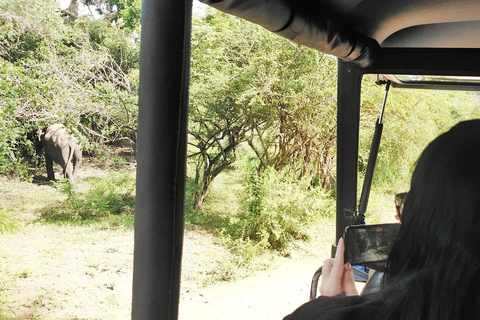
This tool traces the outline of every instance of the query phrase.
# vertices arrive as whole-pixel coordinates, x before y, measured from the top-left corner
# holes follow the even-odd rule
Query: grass
[[[0,310],[13,319],[68,319],[74,317],[89,319],[124,319],[129,317],[131,274],[133,255],[133,232],[120,232],[116,230],[103,230],[90,226],[60,226],[35,223],[25,228],[19,233],[8,233],[3,236],[0,257],[0,271],[2,275],[2,289],[0,293]],[[115,299],[123,308],[111,308],[107,299],[121,293],[121,297]],[[99,304],[93,305],[92,298]]]
[[[132,276],[133,270],[134,172],[126,172],[101,170],[87,163],[82,166],[82,174],[74,187],[63,181],[52,184],[36,177],[34,184],[0,176],[0,185],[3,191],[0,195],[0,209],[9,224],[16,226],[5,230],[0,242],[0,319],[125,319],[130,318]],[[182,292],[192,291],[222,281],[228,281],[247,276],[256,270],[267,268],[273,257],[267,252],[257,257],[252,256],[253,250],[241,255],[239,249],[228,245],[211,232],[192,224],[186,229],[182,282]]]
[[[238,173],[231,171],[226,171],[217,177],[211,187],[209,196],[201,213],[187,207],[186,218],[186,229],[198,232],[206,238],[201,240],[197,237],[196,241],[206,241],[206,246],[214,251],[195,255],[196,263],[205,264],[200,256],[210,259],[214,256],[213,265],[207,272],[201,274],[200,279],[195,279],[198,275],[198,269],[182,268],[182,282],[186,280],[194,281],[184,291],[192,290],[192,286],[199,288],[214,284],[219,281],[232,281],[244,278],[259,270],[264,270],[272,266],[275,259],[276,254],[250,241],[231,237],[231,234],[238,233],[236,219],[241,213],[241,204],[238,195],[242,190]],[[203,252],[200,246],[189,241],[184,246],[184,250],[194,250],[198,252]],[[189,259],[187,254],[184,259]]]
[[[134,172],[122,172],[118,178],[118,171],[113,172],[110,176],[103,171],[90,167],[87,162],[82,169],[82,179],[72,188],[65,180],[52,185],[41,179],[36,179],[36,183],[28,183],[1,177],[0,211],[11,228],[5,229],[0,242],[0,319],[126,319],[130,317],[133,253],[133,221],[134,189],[126,187],[133,184]]]
[[[133,172],[111,172],[104,178],[94,178],[88,180],[89,187],[89,191],[84,194],[77,193],[69,181],[64,179],[54,184],[59,192],[66,196],[65,200],[41,209],[41,221],[48,223],[52,223],[105,224],[114,227],[125,227],[133,230],[133,217],[135,202],[135,177]]]
[[[37,178],[35,183],[28,183],[0,176],[0,212],[4,226],[0,235],[0,319],[130,319],[131,293],[133,264],[134,184],[134,171],[105,170],[86,163],[83,167],[82,176],[73,188],[66,180],[53,184]],[[311,237],[309,241],[294,238],[286,248],[278,251],[272,250],[252,239],[232,236],[238,234],[237,225],[243,214],[242,197],[243,190],[238,173],[231,171],[219,176],[215,182],[202,212],[187,211],[182,268],[182,296],[218,282],[238,280],[261,270],[265,270],[275,266],[288,256],[300,259],[311,255],[328,257],[334,240],[335,225],[334,218],[328,215],[322,216],[309,225]],[[368,223],[383,222],[394,215],[393,196],[373,190],[369,206]]]

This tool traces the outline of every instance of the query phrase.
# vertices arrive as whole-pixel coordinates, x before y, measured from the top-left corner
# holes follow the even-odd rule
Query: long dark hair
[[[447,132],[441,135],[429,144],[420,157],[412,177],[411,186],[401,219],[402,225],[396,242],[392,249],[387,265],[386,280],[386,288],[382,294],[385,304],[385,319],[406,319],[411,320],[438,319],[467,319],[480,318],[480,120],[472,120],[459,123]]]

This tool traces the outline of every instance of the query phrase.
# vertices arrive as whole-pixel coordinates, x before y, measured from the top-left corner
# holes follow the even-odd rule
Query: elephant
[[[60,164],[63,169],[63,177],[69,179],[72,184],[75,182],[80,165],[82,161],[82,150],[76,138],[67,133],[63,124],[54,124],[42,129],[41,127],[37,132],[37,151],[41,152],[44,147],[45,151],[45,157],[48,180],[55,180],[55,176],[53,168],[53,162]]]

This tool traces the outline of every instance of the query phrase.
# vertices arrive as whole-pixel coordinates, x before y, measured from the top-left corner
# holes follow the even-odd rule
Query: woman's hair
[[[401,226],[398,237],[391,251],[387,265],[386,280],[387,287],[382,294],[385,301],[386,318],[395,319],[471,319],[480,317],[480,120],[473,120],[460,123],[431,142],[423,152],[418,161],[412,177],[411,186],[401,218]]]

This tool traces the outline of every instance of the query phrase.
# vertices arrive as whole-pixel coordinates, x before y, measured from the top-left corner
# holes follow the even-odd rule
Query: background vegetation
[[[86,264],[80,273],[87,280],[131,275],[131,254],[111,267],[104,266],[118,252],[131,250],[134,215],[135,180],[135,153],[139,72],[140,0],[72,0],[68,9],[63,10],[52,0],[0,0],[0,184],[0,235],[7,244],[25,245],[21,249],[11,248],[1,257],[0,304],[16,312],[25,309],[31,319],[47,318],[54,311],[63,312],[58,318],[79,317],[90,301],[78,302],[79,307],[71,312],[58,306],[78,304],[64,299],[75,296],[76,285],[71,291],[54,292],[49,282],[38,292],[28,287],[32,297],[19,296],[21,284],[36,283],[44,276],[40,265],[29,267],[17,262],[32,255],[34,264],[45,256],[57,257],[58,270],[63,270],[73,247]],[[273,256],[284,255],[320,238],[325,253],[333,240],[335,200],[336,126],[336,59],[290,42],[240,19],[207,9],[193,18],[191,66],[186,231],[195,232],[198,249],[213,242],[213,248],[201,252],[222,252],[221,259],[215,261],[206,253],[207,272],[184,268],[183,285],[187,290],[221,280],[237,279],[269,264]],[[401,90],[391,89],[384,120],[384,132],[366,220],[372,223],[393,219],[393,193],[407,191],[412,168],[421,151],[430,140],[460,120],[479,117],[479,96],[471,93]],[[64,180],[46,185],[44,167],[34,149],[33,135],[37,128],[58,122],[64,123],[79,140],[84,149],[85,160],[80,181],[74,187]],[[359,168],[359,193],[365,172],[371,138],[383,98],[383,87],[377,86],[373,77],[365,77],[363,84]],[[96,251],[105,239],[115,239],[95,258],[85,258],[83,244]],[[26,247],[33,237],[45,246],[37,252]],[[99,282],[95,285],[113,294],[113,284]],[[110,295],[108,305],[129,305]],[[95,318],[111,314],[107,307],[102,314],[81,316]],[[129,243],[120,249],[114,247],[125,240]],[[195,267],[201,259],[195,256]]]
[[[189,176],[193,184],[192,206],[204,220],[210,215],[219,216],[213,211],[202,206],[208,199],[211,182],[221,174],[239,174],[241,208],[227,208],[222,221],[223,233],[234,239],[252,240],[266,248],[284,249],[295,239],[306,239],[317,222],[333,216],[335,194],[336,132],[336,62],[334,58],[287,41],[245,21],[207,9],[205,15],[194,18],[192,38],[192,60],[190,95],[190,117]],[[479,116],[478,96],[468,93],[390,89],[384,120],[384,129],[368,214],[372,221],[379,221],[381,215],[393,210],[393,194],[408,190],[411,171],[418,156],[428,142],[458,121]],[[383,98],[385,88],[375,84],[375,77],[365,77],[363,85],[359,167],[359,193],[363,182],[372,136]]]
[[[0,125],[0,170],[18,175],[25,179],[32,179],[26,171],[26,163],[34,158],[31,135],[37,128],[58,122],[63,123],[75,133],[87,153],[94,155],[104,146],[124,141],[134,143],[136,138],[137,97],[138,77],[138,57],[139,51],[138,38],[128,29],[112,24],[106,19],[94,19],[89,16],[79,17],[73,21],[63,14],[54,1],[2,0],[0,4],[0,90],[1,102]]]
[[[273,249],[283,252],[295,241],[309,239],[319,223],[333,217],[335,200],[336,108],[336,60],[332,57],[289,42],[245,21],[207,9],[204,14],[194,16],[192,34],[187,211],[187,226],[197,226],[214,234],[234,250],[250,247],[251,252]],[[68,10],[60,10],[55,2],[48,0],[0,0],[0,172],[32,183],[35,172],[32,168],[39,160],[34,151],[32,135],[39,126],[62,122],[78,137],[88,158],[114,163],[119,161],[109,156],[113,148],[126,147],[135,152],[139,69],[140,5],[139,0],[84,0],[92,14],[78,15],[79,1],[72,0]],[[385,126],[369,209],[372,221],[389,206],[393,207],[393,193],[408,190],[408,181],[414,161],[429,141],[458,121],[478,116],[478,96],[470,93],[400,90],[393,89],[389,96],[385,118]],[[134,209],[134,180],[128,171],[116,171],[101,181],[92,182],[90,193],[79,194],[68,184],[58,184],[58,190],[67,196],[60,205],[37,211],[45,223],[101,221],[106,217],[132,217]],[[374,84],[375,78],[365,77],[362,105],[359,169],[360,177],[364,174],[373,130],[383,97],[383,88]],[[0,206],[0,232],[10,229],[9,219],[10,211]]]

